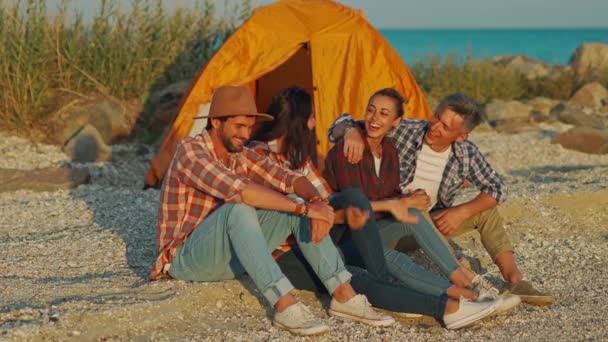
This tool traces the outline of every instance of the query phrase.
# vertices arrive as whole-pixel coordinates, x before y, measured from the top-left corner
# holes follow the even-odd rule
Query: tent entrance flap
[[[309,49],[308,44],[302,44],[298,51],[289,59],[275,69],[264,75],[256,81],[256,98],[258,110],[265,112],[270,104],[273,95],[277,93],[282,89],[292,86],[299,86],[304,88],[312,95],[313,88],[312,77],[312,70],[311,55]]]

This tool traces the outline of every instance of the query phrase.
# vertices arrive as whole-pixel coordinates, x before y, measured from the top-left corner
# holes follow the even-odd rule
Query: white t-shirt
[[[374,161],[376,174],[379,178],[380,176],[380,170],[382,158],[378,158],[374,156]]]
[[[437,201],[439,187],[442,179],[443,173],[451,152],[451,148],[443,152],[435,152],[424,142],[422,148],[418,155],[413,181],[405,187],[407,190],[414,191],[418,189],[423,189],[429,195],[431,202],[430,208],[434,207]]]

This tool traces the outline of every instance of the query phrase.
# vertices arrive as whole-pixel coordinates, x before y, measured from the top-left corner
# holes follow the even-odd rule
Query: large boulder
[[[78,131],[63,147],[63,151],[75,162],[94,162],[105,161],[111,158],[112,153],[110,147],[106,145],[100,132],[96,128],[91,125],[87,124]]]
[[[76,187],[81,184],[86,184],[90,182],[90,173],[85,169],[55,168],[45,168],[43,169],[27,170],[5,169],[0,169],[0,192],[15,191],[25,189],[39,192],[44,191],[53,191],[63,189],[70,189]]]
[[[575,93],[569,101],[583,108],[589,108],[595,110],[601,110],[604,106],[608,104],[608,91],[600,83],[596,82],[591,83],[587,84]]]
[[[597,76],[608,72],[608,44],[598,43],[585,43],[578,47],[571,56],[568,64],[573,68],[575,75],[579,81],[595,80]]]
[[[531,105],[522,103],[514,100],[508,101],[497,99],[495,99],[486,105],[485,109],[487,117],[488,122],[492,124],[497,121],[513,119],[518,118],[528,118],[530,113],[533,108]]]
[[[183,81],[172,84],[161,90],[152,94],[148,99],[148,107],[152,109],[147,129],[153,132],[161,132],[174,121],[177,114],[178,106],[182,96],[187,90],[191,82],[190,80],[185,80]]]
[[[550,110],[550,117],[555,119],[563,123],[573,125],[579,127],[602,129],[606,128],[606,120],[600,116],[589,113],[586,112],[577,105],[567,102],[565,103],[560,103]]]
[[[552,73],[552,67],[543,62],[524,55],[500,55],[494,57],[492,60],[495,64],[507,67],[508,68],[520,73],[530,80],[547,77]]]
[[[552,143],[561,145],[565,148],[587,153],[596,154],[608,154],[608,131],[589,128],[576,127],[555,136],[551,140]]]
[[[103,98],[90,101],[83,105],[76,105],[65,113],[60,119],[61,122],[59,130],[51,140],[56,143],[63,145],[85,126],[90,125],[94,127],[99,133],[105,144],[110,144],[130,135],[135,125],[138,113],[130,104],[119,102],[111,99]]]
[[[532,107],[529,117],[532,121],[537,122],[541,122],[548,121],[550,118],[549,114],[554,107],[561,102],[558,100],[551,99],[544,97],[535,97],[526,103]]]

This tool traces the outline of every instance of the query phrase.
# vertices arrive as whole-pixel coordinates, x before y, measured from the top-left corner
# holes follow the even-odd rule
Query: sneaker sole
[[[394,318],[387,319],[383,320],[374,320],[356,316],[355,316],[330,309],[329,308],[328,312],[330,316],[343,318],[356,321],[367,324],[373,326],[379,327],[390,326],[396,323]]]
[[[475,315],[468,316],[458,321],[452,323],[448,326],[447,324],[445,328],[452,330],[463,328],[469,326],[482,319],[489,316],[495,312],[497,308],[494,304],[485,309],[474,314]]]
[[[330,329],[328,325],[306,328],[294,328],[288,327],[279,323],[275,321],[273,321],[273,325],[274,325],[293,334],[301,336],[307,336],[316,335],[328,332]]]

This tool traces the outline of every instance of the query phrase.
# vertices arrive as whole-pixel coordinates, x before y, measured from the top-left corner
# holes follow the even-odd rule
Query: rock
[[[495,121],[501,120],[505,120],[515,118],[528,118],[530,113],[533,108],[531,105],[525,104],[518,101],[507,101],[495,99],[488,103],[485,109],[487,117],[488,122],[493,125]]]
[[[54,191],[62,189],[70,189],[82,184],[88,184],[91,178],[88,170],[84,169],[56,168],[45,168],[41,169],[27,170],[5,169],[0,169],[0,192],[15,191],[25,189],[38,192],[49,191]]]
[[[608,153],[608,131],[589,128],[576,127],[571,129],[552,138],[551,143],[562,145],[565,148],[587,153],[596,154],[604,154]]]
[[[481,132],[491,132],[493,131],[493,127],[486,121],[484,119],[479,125],[474,128],[474,130],[476,133]]]
[[[501,65],[520,73],[529,80],[537,79],[539,78],[548,77],[552,71],[552,67],[545,63],[524,55],[517,55],[513,56],[509,55],[500,55],[493,58],[492,61],[496,64]]]
[[[598,76],[608,71],[608,44],[598,43],[585,43],[578,47],[571,56],[568,64],[573,68],[575,75],[579,81],[593,80]]]
[[[502,133],[513,134],[531,131],[537,130],[540,128],[528,118],[510,118],[512,119],[498,120],[494,121],[494,128],[497,132]]]
[[[548,116],[552,108],[556,106],[560,101],[543,97],[537,97],[528,101],[527,104],[531,106],[533,111],[535,111],[540,114],[543,115]]]
[[[81,129],[64,145],[63,150],[73,161],[80,162],[85,162],[104,161],[110,159],[111,155],[111,148],[106,145],[101,135],[96,128],[91,125],[86,125]]]
[[[581,108],[568,102],[566,103],[560,103],[550,110],[550,116],[561,122],[579,127],[583,127],[600,129],[604,129],[606,126],[606,120],[598,116],[585,113]]]
[[[130,135],[136,120],[134,112],[130,105],[106,99],[102,99],[95,102],[90,103],[66,115],[62,120],[63,125],[54,138],[51,138],[52,141],[62,145],[69,140],[83,127],[88,124],[94,127],[99,133],[105,144],[109,144],[126,137]]]
[[[190,80],[185,80],[170,85],[160,91],[154,93],[149,97],[148,102],[149,106],[154,109],[150,117],[148,129],[153,132],[162,132],[166,127],[172,123],[176,116],[179,103],[181,98],[188,88],[191,82]]]
[[[599,110],[603,107],[608,104],[608,91],[600,83],[596,82],[591,83],[587,84],[575,93],[570,100],[570,102],[579,106],[583,108],[590,108],[595,110]]]

